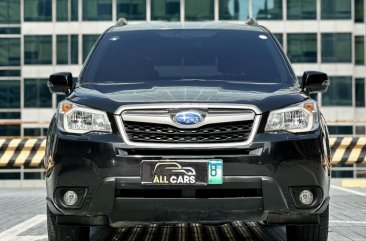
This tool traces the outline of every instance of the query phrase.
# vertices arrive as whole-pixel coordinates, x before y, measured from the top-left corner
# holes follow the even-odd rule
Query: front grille
[[[243,142],[248,139],[252,130],[253,120],[245,121],[209,124],[198,128],[190,129],[182,129],[168,125],[163,124],[159,124],[138,122],[124,121],[124,125],[127,136],[130,141],[137,142],[166,143],[215,143],[238,142]]]

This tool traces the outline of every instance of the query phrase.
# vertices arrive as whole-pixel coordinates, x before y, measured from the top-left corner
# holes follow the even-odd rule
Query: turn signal
[[[67,102],[63,103],[61,105],[61,111],[65,113],[72,109],[72,104]]]
[[[304,102],[304,108],[309,111],[312,112],[316,109],[315,108],[314,103],[310,102],[306,102],[305,104]]]

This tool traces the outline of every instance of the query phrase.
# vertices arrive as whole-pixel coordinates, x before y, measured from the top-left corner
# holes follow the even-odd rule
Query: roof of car
[[[258,25],[249,25],[244,22],[212,22],[214,21],[208,22],[209,21],[205,22],[161,22],[139,23],[129,24],[121,26],[117,26],[113,27],[108,31],[113,32],[126,31],[141,30],[157,30],[178,29],[210,29],[233,30],[240,30],[255,31],[264,32],[265,30]]]

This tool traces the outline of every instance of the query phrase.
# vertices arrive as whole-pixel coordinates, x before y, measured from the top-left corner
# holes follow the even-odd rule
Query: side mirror
[[[73,81],[72,74],[69,72],[59,72],[61,73],[57,73],[50,75],[48,82],[48,86],[51,92],[53,93],[69,95],[70,94],[72,89],[73,89]]]
[[[330,84],[330,83],[329,79],[326,73],[315,71],[305,71],[302,78],[302,88],[304,92],[308,94],[316,92],[322,92],[320,93],[326,92]]]

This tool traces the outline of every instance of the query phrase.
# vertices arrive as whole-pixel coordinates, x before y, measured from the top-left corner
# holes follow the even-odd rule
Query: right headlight
[[[286,131],[295,133],[308,132],[317,129],[319,125],[319,116],[317,103],[311,99],[305,101],[282,109],[271,111],[268,118],[265,128],[265,132],[273,132]]]
[[[112,131],[110,123],[106,112],[89,108],[84,106],[79,105],[66,100],[60,102],[58,108],[58,128],[65,132],[78,134],[82,134],[90,132],[98,132],[111,133]]]

